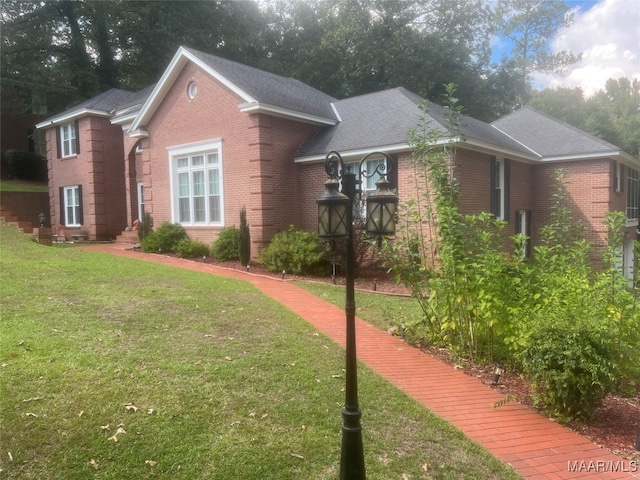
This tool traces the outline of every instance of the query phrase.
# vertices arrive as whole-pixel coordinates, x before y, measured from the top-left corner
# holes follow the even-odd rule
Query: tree
[[[503,63],[512,61],[518,76],[525,90],[523,100],[528,100],[526,89],[530,82],[530,76],[533,72],[560,73],[565,67],[579,61],[580,57],[568,51],[563,51],[553,54],[550,49],[550,41],[557,33],[559,29],[569,27],[573,21],[573,14],[569,12],[569,8],[563,0],[499,0],[495,11],[496,31],[513,44],[511,57],[504,57]]]

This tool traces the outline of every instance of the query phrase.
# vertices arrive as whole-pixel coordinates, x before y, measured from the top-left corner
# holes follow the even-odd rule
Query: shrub
[[[317,234],[296,229],[293,225],[288,230],[276,234],[268,245],[262,252],[261,261],[266,268],[274,273],[284,271],[296,274],[326,274],[330,272],[330,265],[325,256],[325,245],[321,244]]]
[[[47,159],[35,153],[28,152],[14,149],[10,149],[5,154],[8,168],[11,176],[18,179],[29,180],[43,181],[47,179]]]
[[[537,329],[530,335],[521,355],[523,367],[534,388],[534,402],[542,407],[550,414],[564,421],[579,418],[590,418],[601,403],[605,395],[614,389],[616,376],[614,369],[613,342],[606,328],[593,326],[578,328],[574,325],[566,323],[559,325],[549,325]]]
[[[249,226],[246,219],[246,210],[245,206],[243,206],[240,213],[239,245],[239,257],[242,265],[247,266],[250,261],[251,252],[250,235]]]
[[[213,242],[210,253],[213,258],[220,261],[235,260],[239,259],[239,231],[237,227],[232,226],[223,228],[219,234],[217,239]]]
[[[173,252],[176,245],[180,240],[187,238],[186,232],[180,224],[167,222],[163,222],[156,231],[149,234],[140,244],[144,252]]]
[[[176,243],[172,251],[182,258],[193,258],[202,257],[208,255],[209,251],[209,247],[205,244],[201,242],[196,240],[192,240],[188,238],[183,238]]]
[[[138,237],[141,242],[150,234],[152,233],[153,229],[153,219],[150,213],[145,211],[138,227]]]

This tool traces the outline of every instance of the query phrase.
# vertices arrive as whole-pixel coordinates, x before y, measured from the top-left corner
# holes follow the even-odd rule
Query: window
[[[376,190],[376,182],[380,179],[380,174],[376,173],[370,177],[365,177],[361,178],[361,172],[358,170],[361,162],[350,162],[344,164],[345,170],[355,173],[357,186],[362,179],[360,186],[360,191],[364,194],[359,197],[359,203],[356,199],[354,203],[354,215],[361,215],[366,218],[366,196],[367,194]],[[363,167],[366,175],[371,175],[379,165],[384,165],[386,168],[386,162],[384,158],[373,158],[367,160]]]
[[[82,225],[83,221],[82,200],[82,192],[81,185],[76,185],[74,186],[60,187],[61,206],[60,219],[60,224],[72,227]]]
[[[613,183],[614,192],[619,193],[624,192],[624,186],[625,166],[619,162],[615,161],[614,164],[614,185]]]
[[[58,157],[67,157],[79,154],[76,123],[68,123],[70,124],[63,125],[58,128]]]
[[[509,190],[510,180],[510,160],[491,157],[491,177],[490,181],[491,187],[490,197],[491,201],[491,212],[497,219],[509,221],[509,198],[510,194]]]
[[[629,220],[637,219],[639,215],[640,199],[640,188],[638,171],[631,168],[627,168],[627,202],[626,215]]]
[[[145,206],[144,193],[144,184],[140,182],[138,183],[137,183],[138,205],[138,218],[141,222],[142,221],[144,217]]]
[[[183,225],[223,225],[222,190],[222,180],[220,154],[220,144],[216,143],[200,145],[200,149],[190,153],[188,147],[178,147],[170,150],[170,159],[172,167],[173,216],[174,220]]]
[[[524,246],[523,258],[531,258],[531,218],[532,212],[527,210],[520,210],[516,212],[515,223],[515,234],[523,234],[528,237]]]

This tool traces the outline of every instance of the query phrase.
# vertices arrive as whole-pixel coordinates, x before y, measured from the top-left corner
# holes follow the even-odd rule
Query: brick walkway
[[[521,404],[510,403],[495,409],[492,405],[505,397],[490,388],[374,327],[356,318],[358,359],[424,405],[430,410],[462,430],[467,436],[481,444],[500,460],[510,465],[523,477],[530,480],[587,478],[592,479],[640,479],[640,468],[602,448],[583,437],[549,420]],[[89,249],[242,280],[251,283],[268,296],[276,300],[341,345],[345,346],[345,311],[328,303],[289,282],[175,258],[126,250],[119,244],[88,246]]]

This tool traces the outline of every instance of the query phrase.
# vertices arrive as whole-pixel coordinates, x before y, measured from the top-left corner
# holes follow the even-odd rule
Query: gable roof
[[[153,115],[181,71],[188,62],[193,62],[239,97],[239,108],[240,112],[265,113],[322,125],[334,125],[338,120],[331,105],[336,99],[295,79],[281,76],[219,57],[188,48],[180,47],[162,76],[142,106],[131,126],[130,132],[135,132],[143,128]]]
[[[42,128],[67,123],[81,117],[89,115],[110,117],[115,109],[123,102],[134,94],[130,91],[113,88],[94,97],[70,108],[37,124],[35,128]]]
[[[448,131],[447,112],[445,108],[433,103],[428,103],[428,114],[423,112],[420,105],[425,101],[419,96],[401,87],[336,101],[335,107],[341,119],[339,123],[322,131],[297,152],[296,160],[300,162],[323,160],[325,153],[332,150],[344,152],[344,155],[360,155],[383,149],[388,153],[392,153],[409,150],[410,136],[409,131],[417,128],[422,118],[428,131]],[[455,139],[478,148],[500,148],[506,153],[531,158],[531,153],[523,146],[486,123],[464,115],[461,120],[460,130],[461,138]]]
[[[631,156],[623,152],[620,148],[570,125],[561,122],[529,106],[525,106],[514,112],[493,122],[491,126],[528,148],[541,161],[552,161],[607,157],[621,157],[633,160]]]

